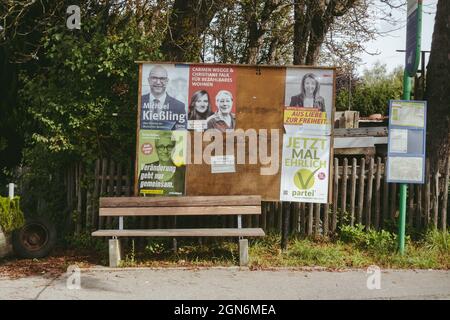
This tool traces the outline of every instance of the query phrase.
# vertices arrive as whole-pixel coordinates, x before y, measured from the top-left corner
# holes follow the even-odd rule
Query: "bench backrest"
[[[234,215],[261,214],[261,196],[255,195],[249,196],[197,196],[167,197],[104,197],[100,198],[100,205],[99,216],[135,216],[194,215]]]

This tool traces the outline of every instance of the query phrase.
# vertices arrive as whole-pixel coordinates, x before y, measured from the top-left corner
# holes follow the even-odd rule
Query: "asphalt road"
[[[364,270],[355,270],[339,272],[317,271],[298,271],[282,269],[271,271],[253,271],[236,268],[203,269],[193,270],[171,269],[120,269],[95,268],[80,270],[79,277],[77,272],[52,278],[38,277],[30,277],[18,279],[10,279],[0,276],[0,299],[155,299],[182,300],[211,299],[217,300],[228,299],[232,300],[247,299],[257,300],[262,299],[401,299],[450,299],[450,271],[417,270],[382,270],[379,283],[380,289],[368,289],[367,282],[370,275]],[[371,277],[371,286],[376,286],[378,282]]]

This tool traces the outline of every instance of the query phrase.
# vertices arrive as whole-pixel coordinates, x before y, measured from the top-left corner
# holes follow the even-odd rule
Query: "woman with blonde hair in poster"
[[[227,130],[235,128],[235,114],[231,112],[233,105],[233,97],[230,91],[224,90],[220,90],[216,96],[216,101],[217,111],[211,116],[207,119],[207,129],[217,129],[223,132]]]

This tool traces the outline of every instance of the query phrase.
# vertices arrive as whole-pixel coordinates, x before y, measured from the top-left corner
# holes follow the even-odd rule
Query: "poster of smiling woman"
[[[280,200],[285,201],[319,203],[328,203],[329,164],[330,152],[330,136],[316,136],[299,133],[294,134],[290,133],[285,133],[283,141],[282,170],[280,192]]]
[[[301,130],[306,133],[309,132],[314,134],[327,135],[331,134],[332,120],[334,80],[334,69],[314,69],[292,68],[286,68],[286,74],[284,123],[286,131]]]

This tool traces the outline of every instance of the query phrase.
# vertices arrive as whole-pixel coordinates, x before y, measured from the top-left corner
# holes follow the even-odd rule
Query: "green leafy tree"
[[[336,105],[337,110],[348,110],[349,104],[352,110],[359,111],[361,116],[367,116],[371,114],[378,113],[386,116],[388,111],[389,100],[394,99],[400,99],[402,92],[402,79],[403,71],[402,67],[398,67],[388,74],[386,65],[378,62],[370,69],[365,69],[361,78],[354,80],[351,89],[351,96],[349,93],[348,86],[343,86],[337,90]]]
[[[17,74],[17,87],[16,104],[28,122],[22,127],[26,144],[21,150],[23,157],[21,164],[21,187],[24,207],[27,213],[44,213],[63,225],[68,214],[63,214],[66,205],[64,178],[66,171],[76,163],[82,162],[84,168],[92,168],[96,159],[103,157],[112,157],[118,162],[128,161],[135,154],[135,142],[138,81],[138,66],[134,61],[141,60],[162,60],[163,57],[159,50],[163,39],[164,29],[163,24],[158,24],[155,20],[164,21],[166,17],[162,14],[155,17],[147,7],[139,9],[125,5],[105,7],[102,3],[90,7],[82,6],[82,30],[68,30],[63,20],[48,27],[36,42],[37,52],[31,68],[19,68]]]

